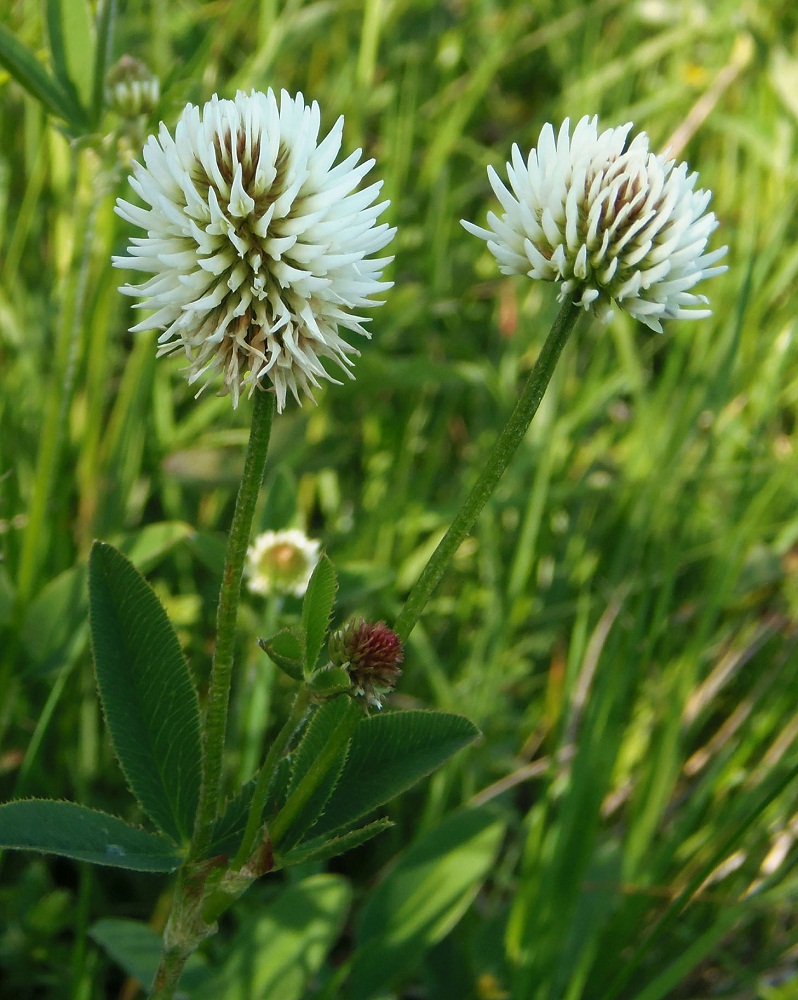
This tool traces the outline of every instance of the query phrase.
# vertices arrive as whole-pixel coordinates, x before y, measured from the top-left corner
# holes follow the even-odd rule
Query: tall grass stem
[[[62,454],[73,396],[89,287],[89,273],[95,246],[97,216],[102,199],[97,197],[99,163],[93,151],[87,149],[77,162],[77,183],[74,205],[76,221],[72,262],[60,295],[60,318],[55,344],[52,383],[42,395],[47,398],[18,569],[11,635],[0,669],[0,739],[5,731],[8,720],[8,711],[14,700],[12,694],[23,623],[31,599],[36,593],[48,536],[46,526]]]
[[[43,529],[57,472],[72,400],[87,298],[89,270],[94,249],[97,215],[102,200],[96,197],[98,162],[92,150],[87,150],[79,165],[79,178],[76,196],[77,223],[74,241],[77,261],[64,285],[60,314],[62,318],[55,348],[54,383],[42,430],[31,502],[24,536],[17,581],[17,599],[20,611],[24,611],[37,583],[37,576],[44,553],[42,542],[46,535]]]

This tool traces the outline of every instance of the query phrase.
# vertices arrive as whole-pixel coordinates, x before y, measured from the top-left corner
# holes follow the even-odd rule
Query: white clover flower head
[[[300,402],[299,391],[311,397],[321,378],[336,381],[322,366],[321,358],[332,359],[348,374],[357,349],[339,336],[339,328],[368,337],[360,309],[379,304],[370,298],[393,284],[378,280],[390,259],[369,257],[386,246],[396,230],[375,222],[390,202],[376,203],[382,182],[354,190],[375,161],[360,162],[360,149],[333,167],[341,146],[343,119],[319,142],[320,107],[283,92],[279,101],[272,91],[237,94],[234,100],[211,99],[202,110],[189,104],[177,123],[174,139],[164,124],[143,148],[144,165],[134,163],[130,186],[149,208],[140,208],[120,199],[115,210],[122,218],[146,231],[146,236],[131,239],[127,257],[114,257],[114,265],[154,275],[139,285],[127,285],[121,290],[142,300],[136,306],[156,310],[131,331],[160,329],[159,355],[183,350],[189,361],[189,382],[206,384],[219,373],[235,408],[242,393],[272,383],[280,411],[289,392]]]
[[[262,595],[279,594],[291,594],[298,597],[304,595],[313,572],[320,558],[320,541],[310,539],[299,529],[287,529],[279,531],[267,531],[258,535],[247,551],[247,585],[249,590]]]
[[[503,273],[524,275],[560,283],[560,302],[568,298],[608,323],[614,303],[655,331],[662,332],[661,319],[695,319],[710,315],[710,310],[694,307],[709,302],[705,296],[690,291],[701,280],[726,271],[726,266],[712,266],[726,253],[727,247],[706,253],[707,240],[718,224],[714,214],[705,212],[712,192],[696,189],[697,173],[688,174],[688,166],[649,151],[649,137],[643,132],[627,142],[632,123],[598,133],[598,118],[583,117],[570,135],[570,120],[565,119],[556,137],[552,125],[544,125],[537,145],[525,161],[517,145],[513,147],[511,162],[507,164],[510,191],[489,166],[490,183],[504,210],[501,218],[489,212],[487,230],[464,220],[465,230],[485,240]]]

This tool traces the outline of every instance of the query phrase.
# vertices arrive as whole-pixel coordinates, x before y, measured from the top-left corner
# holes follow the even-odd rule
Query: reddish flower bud
[[[371,623],[358,618],[349,622],[341,629],[332,634],[329,641],[329,652],[331,664],[348,670],[353,684],[353,693],[364,696],[367,706],[382,707],[381,699],[392,691],[401,673],[399,666],[403,659],[402,645],[397,635],[383,622]]]

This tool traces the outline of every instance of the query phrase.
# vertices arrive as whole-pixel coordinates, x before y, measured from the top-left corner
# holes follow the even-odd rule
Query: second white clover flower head
[[[300,402],[300,392],[310,396],[321,378],[336,381],[324,368],[320,359],[332,359],[347,375],[358,350],[339,335],[339,328],[368,337],[361,310],[378,304],[371,297],[392,285],[380,280],[384,266],[393,258],[372,258],[389,243],[396,230],[375,222],[389,203],[376,203],[382,182],[355,190],[375,161],[360,162],[360,149],[334,167],[342,142],[343,119],[319,142],[320,107],[283,92],[278,101],[272,91],[237,94],[234,100],[211,99],[202,109],[187,105],[172,136],[164,124],[145,144],[142,164],[134,163],[130,185],[148,207],[142,208],[120,199],[115,209],[122,218],[146,231],[146,237],[132,237],[127,256],[113,258],[115,265],[153,275],[140,285],[127,285],[121,290],[140,299],[138,307],[156,310],[132,330],[161,329],[159,355],[183,350],[189,361],[189,382],[206,384],[219,373],[235,407],[241,394],[272,383],[281,411],[289,392]]]
[[[247,585],[249,590],[262,595],[279,594],[289,594],[299,597],[303,596],[320,557],[320,541],[310,539],[299,529],[287,529],[279,531],[267,531],[257,536],[247,552]]]
[[[698,174],[688,172],[687,165],[650,152],[648,136],[642,132],[627,142],[632,123],[598,132],[598,118],[583,117],[570,135],[570,122],[566,118],[556,136],[551,124],[544,125],[537,145],[525,161],[517,145],[507,166],[510,191],[489,166],[490,183],[504,211],[501,217],[488,213],[488,230],[463,220],[465,229],[486,241],[503,274],[520,274],[560,283],[560,302],[568,298],[606,322],[613,316],[612,302],[655,331],[662,332],[661,320],[698,318],[710,315],[710,309],[694,308],[709,302],[705,296],[690,291],[699,281],[727,270],[725,266],[714,266],[728,248],[706,252],[708,238],[718,225],[715,215],[706,211],[712,192],[696,189]]]
[[[125,55],[110,69],[106,79],[106,100],[110,107],[124,118],[133,119],[140,115],[149,115],[157,106],[160,96],[160,85],[158,77],[141,61],[129,55]]]

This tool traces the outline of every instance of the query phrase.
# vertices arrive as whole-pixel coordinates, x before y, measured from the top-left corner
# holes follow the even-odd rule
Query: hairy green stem
[[[237,616],[242,576],[255,508],[264,473],[275,407],[274,393],[258,391],[255,396],[249,441],[229,535],[226,557],[217,610],[216,643],[203,726],[203,773],[198,810],[188,857],[178,874],[169,920],[164,936],[164,947],[151,992],[151,1000],[172,1000],[186,961],[201,942],[214,929],[202,918],[202,907],[208,890],[206,884],[212,868],[201,862],[211,844],[219,797],[236,635]]]
[[[290,740],[303,720],[309,704],[309,693],[307,687],[303,686],[297,695],[288,718],[270,746],[266,759],[258,777],[251,801],[244,835],[238,851],[231,865],[232,870],[238,870],[246,863],[256,846],[262,822],[263,813],[278,764]]]
[[[566,300],[559,312],[521,395],[483,470],[408,596],[404,607],[394,625],[394,630],[402,641],[406,641],[422,613],[426,604],[460,545],[470,531],[476,519],[484,507],[514,455],[538,409],[561,353],[579,315],[579,307]]]
[[[271,843],[275,849],[279,848],[312,796],[327,777],[338,756],[343,752],[363,716],[362,704],[350,701],[332,736],[324,746],[307,772],[299,782],[269,828]]]
[[[178,948],[170,948],[164,950],[152,987],[149,1000],[170,1000],[175,994],[181,975],[189,956],[191,952]]]
[[[163,936],[163,949],[150,994],[150,1000],[173,1000],[182,973],[187,961],[202,941],[215,931],[215,927],[205,922],[202,916],[202,906],[206,892],[206,884],[211,868],[206,864],[192,867],[184,863],[178,873],[169,917]]]
[[[227,552],[217,611],[216,649],[213,661],[203,727],[203,776],[198,809],[189,857],[190,861],[202,858],[210,845],[218,804],[236,634],[237,614],[243,570],[255,506],[263,478],[275,406],[274,393],[257,391],[255,395],[252,424],[244,468],[228,540]]]

